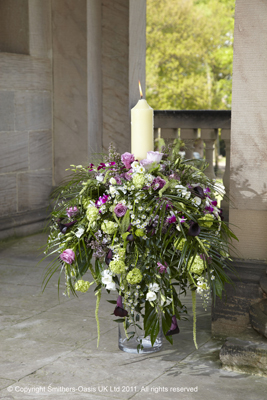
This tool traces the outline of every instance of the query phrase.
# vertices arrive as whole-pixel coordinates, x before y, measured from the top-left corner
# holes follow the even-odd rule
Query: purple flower
[[[78,210],[79,209],[75,206],[73,207],[67,208],[66,211],[68,217],[71,218],[76,214],[77,214]]]
[[[217,205],[217,200],[215,200],[211,202],[212,205],[216,207]]]
[[[164,187],[166,183],[166,181],[160,177],[158,177],[154,179],[151,185],[154,190],[160,189]]]
[[[99,208],[103,205],[108,201],[109,195],[102,195],[104,196],[100,196],[98,200],[95,203],[96,207]]]
[[[113,257],[113,253],[111,249],[109,249],[108,253],[106,255],[105,259],[105,263],[109,266],[110,263]]]
[[[89,171],[93,171],[94,164],[90,163],[88,167],[89,169]]]
[[[128,152],[125,152],[125,153],[121,155],[121,160],[123,164],[124,164],[127,169],[130,169],[131,167],[131,163],[134,162],[135,158],[134,155]]]
[[[115,179],[117,184],[119,185],[123,184],[122,183],[120,176],[119,177],[118,175],[113,178]]]
[[[164,154],[157,151],[150,151],[148,152],[147,153],[147,160],[150,160],[148,161],[159,163],[161,160]]]
[[[129,181],[133,178],[132,177],[129,173],[124,173],[123,177],[124,177],[125,180]]]
[[[209,206],[205,207],[205,209],[206,210],[211,213],[215,210],[214,209],[212,206]]]
[[[115,213],[117,217],[121,217],[125,215],[128,208],[122,204],[120,203],[119,203],[115,206],[114,210],[114,214]]]
[[[175,223],[177,220],[175,215],[171,215],[173,216],[167,218],[167,222],[170,223]]]
[[[185,222],[186,220],[186,219],[183,215],[180,219],[180,222],[181,224]]]
[[[149,170],[151,165],[153,164],[153,161],[146,159],[144,159],[140,161],[140,164],[147,170]]]
[[[74,225],[77,221],[78,220],[75,220],[71,222],[65,224],[61,223],[61,219],[58,219],[57,221],[58,227],[61,233],[65,234],[66,233],[68,228]]]
[[[126,311],[123,307],[122,301],[122,297],[120,296],[118,296],[117,301],[117,305],[114,311],[114,315],[117,316],[122,317],[126,317],[128,314],[127,309]]]
[[[167,272],[167,264],[165,263],[166,266],[165,266],[159,262],[157,262],[157,263],[159,270],[158,272],[162,274]]]
[[[174,314],[172,317],[172,321],[171,326],[169,331],[167,331],[166,336],[172,336],[174,334],[178,334],[180,331],[176,318],[176,317]]]
[[[58,256],[62,259],[61,260],[68,264],[72,264],[73,260],[74,262],[75,257],[75,253],[70,249],[66,249],[63,253]]]
[[[205,199],[205,195],[203,189],[199,186],[197,186],[193,188],[193,191],[194,195],[195,195],[202,199]]]
[[[206,193],[210,193],[211,192],[209,188],[208,187],[205,189],[204,190],[205,195]]]
[[[187,234],[189,236],[198,236],[200,232],[200,228],[198,224],[199,223],[197,223],[192,220],[190,220],[189,223],[190,227]]]
[[[105,163],[100,163],[100,164],[97,168],[98,172],[100,169],[105,169],[106,167]]]

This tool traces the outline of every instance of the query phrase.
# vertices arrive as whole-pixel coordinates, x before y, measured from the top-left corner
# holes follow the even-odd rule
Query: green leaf
[[[128,209],[123,218],[121,222],[121,233],[124,234],[124,232],[127,232],[127,230],[130,224],[130,214],[129,209]]]

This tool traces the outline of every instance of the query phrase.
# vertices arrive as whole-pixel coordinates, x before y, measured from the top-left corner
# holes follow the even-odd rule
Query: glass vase
[[[160,327],[159,332],[155,341],[153,345],[152,345],[150,336],[145,337],[144,334],[145,332],[143,328],[143,318],[140,316],[140,320],[135,324],[129,326],[127,330],[125,329],[126,325],[121,323],[118,324],[118,346],[120,350],[130,353],[139,354],[144,354],[153,353],[161,350],[163,342],[163,336],[161,324],[161,319],[160,322]]]

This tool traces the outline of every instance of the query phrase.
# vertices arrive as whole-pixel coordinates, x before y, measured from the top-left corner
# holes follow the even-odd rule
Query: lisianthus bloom
[[[167,272],[167,266],[165,266],[159,262],[157,262],[158,268],[158,272],[162,274]],[[165,264],[167,265],[166,262]]]
[[[128,208],[124,205],[120,203],[119,203],[115,206],[114,210],[114,214],[115,213],[117,217],[121,217],[125,215],[127,211]]]
[[[128,314],[127,309],[126,311],[123,307],[122,301],[122,297],[120,296],[118,296],[117,301],[117,305],[114,311],[114,315],[117,316],[122,317],[126,317]]]
[[[164,154],[157,151],[150,151],[148,152],[147,153],[147,160],[150,160],[148,161],[159,163],[161,160]]]
[[[200,232],[200,228],[197,222],[195,222],[192,220],[189,221],[190,227],[187,234],[189,236],[198,236]]]
[[[121,155],[121,160],[123,164],[124,164],[127,169],[130,169],[131,167],[131,163],[134,162],[135,158],[134,155],[128,152],[125,152],[125,153]]]
[[[76,214],[77,214],[78,210],[77,206],[75,206],[73,207],[67,208],[66,211],[68,217],[71,218]]]
[[[112,278],[112,272],[107,270],[103,270],[101,274],[102,274],[102,283],[106,285],[106,289],[109,290],[116,290],[116,285]]]
[[[160,177],[158,177],[154,179],[151,185],[154,190],[160,189],[164,187],[166,183],[166,181]]]
[[[149,170],[153,163],[152,161],[147,159],[144,159],[140,161],[140,163],[142,166],[143,167],[148,171]]]
[[[154,292],[158,292],[160,288],[160,286],[156,283],[150,283],[149,286],[149,290]]]
[[[68,264],[72,264],[75,258],[75,254],[73,250],[69,249],[67,249],[61,253],[59,257],[61,258],[61,260]]]
[[[149,301],[155,301],[157,298],[157,296],[155,292],[150,290],[149,290],[146,295],[146,300]]]
[[[172,336],[174,334],[178,334],[180,331],[178,325],[177,320],[175,315],[172,316],[172,321],[171,326],[169,331],[167,331],[166,336]]]

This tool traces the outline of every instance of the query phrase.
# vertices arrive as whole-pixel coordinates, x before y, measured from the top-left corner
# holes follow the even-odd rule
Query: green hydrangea
[[[87,218],[90,223],[92,223],[97,220],[98,216],[99,216],[99,212],[97,208],[93,206],[89,206],[87,209],[86,214]]]
[[[196,255],[196,256],[192,265],[190,269],[190,272],[195,274],[200,275],[203,273],[205,267],[204,264],[203,260],[201,259],[199,255]],[[189,261],[189,267],[192,261],[192,256]]]
[[[206,214],[206,215],[198,220],[199,224],[205,227],[206,227],[210,228],[212,225],[214,221],[214,219],[213,215],[209,214]]]
[[[126,250],[123,248],[121,248],[117,250],[117,254],[118,254],[120,258],[124,258],[125,256]]]
[[[174,244],[174,246],[177,250],[182,251],[185,244],[186,240],[187,239],[183,238],[179,241],[178,239]]]
[[[126,278],[127,280],[130,284],[137,284],[141,282],[142,280],[142,274],[138,268],[134,268],[133,270],[128,273]]]
[[[75,290],[79,291],[84,293],[87,292],[90,286],[90,282],[89,281],[79,280],[75,283]]]
[[[134,175],[132,180],[134,185],[136,188],[137,189],[142,189],[143,185],[144,187],[145,182],[145,178],[143,174],[140,174],[138,173]]]
[[[101,224],[101,228],[103,232],[109,234],[113,234],[115,233],[117,228],[115,223],[111,221],[105,221]]]
[[[144,231],[140,229],[136,229],[135,234],[135,235],[139,237],[143,237],[145,234],[145,232]]]
[[[125,267],[126,269],[125,263],[121,260],[114,260],[110,262],[109,267],[112,272],[116,274],[120,274],[124,272],[125,272]]]

